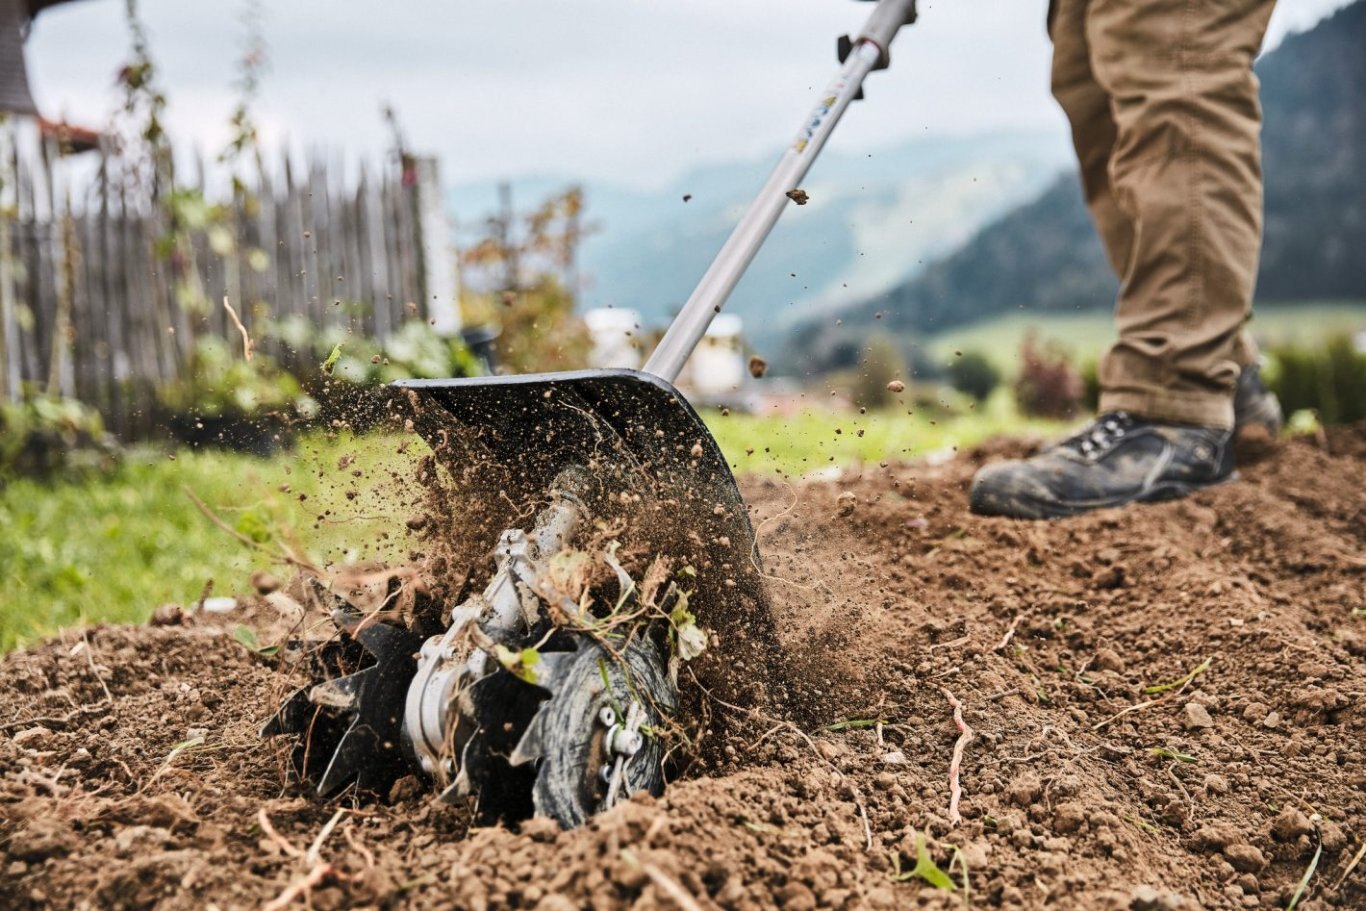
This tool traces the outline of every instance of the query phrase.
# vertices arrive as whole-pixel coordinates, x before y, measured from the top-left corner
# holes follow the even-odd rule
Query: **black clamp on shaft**
[[[852,52],[856,44],[855,39],[846,33],[837,38],[837,56],[840,63],[844,63]],[[904,23],[909,26],[918,20],[917,2],[912,2]],[[871,67],[873,71],[887,69],[890,63],[889,55],[884,53],[878,63]],[[863,100],[865,96],[864,90],[861,85],[853,100]],[[873,0],[864,0],[864,2],[873,2]]]

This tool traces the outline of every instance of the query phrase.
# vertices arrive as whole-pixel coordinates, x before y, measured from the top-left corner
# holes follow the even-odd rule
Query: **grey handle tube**
[[[879,0],[837,76],[823,92],[798,133],[645,364],[644,370],[673,383],[776,223],[789,199],[786,192],[798,187],[870,71],[886,63],[889,46],[900,27],[912,19],[916,0]]]

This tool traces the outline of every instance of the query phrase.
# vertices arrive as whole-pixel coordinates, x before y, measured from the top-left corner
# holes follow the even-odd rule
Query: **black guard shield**
[[[482,496],[485,508],[507,507],[486,519],[489,532],[500,521],[513,525],[546,500],[550,485],[562,469],[576,465],[588,468],[599,482],[593,512],[602,518],[620,514],[627,522],[623,545],[693,566],[697,575],[690,605],[702,626],[712,630],[720,647],[708,649],[696,663],[700,675],[717,697],[747,705],[765,688],[778,699],[777,650],[772,615],[749,514],[724,455],[691,405],[670,383],[651,374],[622,368],[494,377],[401,381],[394,386],[408,392],[416,429],[449,468],[487,480]]]

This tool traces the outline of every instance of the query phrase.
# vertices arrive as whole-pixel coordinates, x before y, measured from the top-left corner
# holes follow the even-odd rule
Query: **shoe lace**
[[[1133,418],[1125,411],[1117,411],[1102,414],[1075,435],[1066,440],[1064,444],[1086,457],[1094,458],[1109,452],[1134,424]]]

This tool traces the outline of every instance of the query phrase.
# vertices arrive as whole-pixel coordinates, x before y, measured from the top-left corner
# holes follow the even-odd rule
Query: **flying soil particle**
[[[805,190],[798,188],[793,188],[786,192],[787,197],[800,206],[806,205],[810,199],[809,195]]]
[[[765,375],[768,365],[765,359],[757,355],[753,355],[749,358],[748,367],[751,376],[757,379],[761,378]]]
[[[900,393],[904,391],[906,387],[904,382],[897,380],[893,380],[887,384],[886,389],[891,392],[896,393]]]

